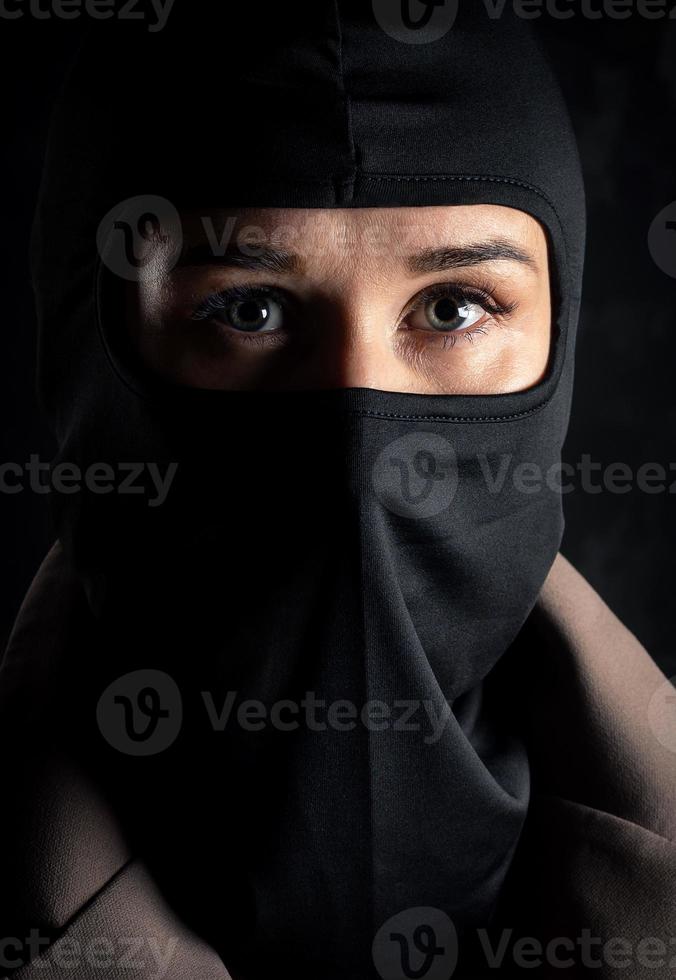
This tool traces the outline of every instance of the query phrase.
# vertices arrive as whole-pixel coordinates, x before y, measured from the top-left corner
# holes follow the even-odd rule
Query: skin
[[[550,353],[551,304],[546,235],[540,223],[522,211],[491,205],[377,209],[250,209],[182,215],[184,241],[179,263],[170,263],[171,241],[146,240],[141,282],[129,287],[133,341],[146,364],[163,376],[181,384],[214,389],[304,389],[355,387],[428,394],[494,394],[526,390],[544,378]],[[239,299],[222,295],[242,285],[257,290]]]

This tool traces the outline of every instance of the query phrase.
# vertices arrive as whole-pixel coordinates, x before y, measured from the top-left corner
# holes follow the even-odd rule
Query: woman
[[[104,974],[177,977],[444,977],[504,973],[669,976],[674,952],[675,763],[654,715],[665,677],[558,552],[562,529],[558,463],[569,411],[584,242],[583,194],[574,140],[555,85],[524,23],[474,6],[441,33],[434,17],[412,39],[364,4],[326,1],[298,10],[204,11],[177,7],[162,35],[107,32],[84,50],[57,112],[36,224],[35,275],[41,319],[41,387],[60,443],[59,459],[85,476],[78,489],[55,498],[58,537],[19,617],[0,677],[4,724],[20,747],[11,799],[4,809],[2,935],[42,939],[15,943],[7,972],[19,977]]]

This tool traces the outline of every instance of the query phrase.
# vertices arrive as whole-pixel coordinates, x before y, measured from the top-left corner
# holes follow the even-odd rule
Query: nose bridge
[[[393,344],[393,326],[390,312],[379,298],[383,292],[372,286],[352,283],[336,290],[317,343],[317,356],[324,376],[336,387],[387,387],[387,382],[395,380],[400,369]]]

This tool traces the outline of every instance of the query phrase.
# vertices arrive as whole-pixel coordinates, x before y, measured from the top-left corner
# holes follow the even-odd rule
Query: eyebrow
[[[537,263],[531,255],[513,244],[502,240],[491,240],[483,242],[460,246],[450,246],[425,249],[408,257],[406,264],[409,270],[415,274],[438,272],[499,260],[506,260],[521,263],[537,272]]]
[[[224,267],[245,269],[249,271],[266,271],[281,274],[291,274],[301,272],[303,264],[300,256],[287,250],[254,244],[248,246],[252,251],[248,254],[242,250],[242,246],[232,243],[217,253],[208,243],[185,248],[177,263],[179,267],[214,265]]]
[[[531,255],[512,243],[502,240],[491,240],[459,246],[446,246],[426,248],[407,257],[403,263],[410,273],[416,275],[439,272],[501,260],[517,262],[537,271],[537,263]],[[177,263],[179,267],[214,265],[230,268],[238,268],[250,271],[265,271],[281,274],[299,274],[304,268],[303,259],[297,254],[281,248],[253,244],[248,247],[252,249],[250,255],[243,251],[242,246],[232,243],[217,253],[208,243],[185,248]]]

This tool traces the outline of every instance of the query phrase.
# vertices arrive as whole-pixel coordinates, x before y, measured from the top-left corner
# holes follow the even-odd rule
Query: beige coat
[[[526,720],[534,789],[520,854],[514,867],[520,893],[502,915],[506,926],[519,921],[524,936],[563,938],[567,942],[554,948],[554,959],[569,960],[571,942],[576,945],[578,968],[552,965],[520,973],[538,976],[591,976],[637,980],[676,976],[676,691],[637,641],[575,569],[559,555],[511,657],[509,693]],[[593,941],[587,967],[580,957],[586,929]]]
[[[557,557],[536,606],[504,663],[505,697],[524,725],[533,767],[533,798],[501,918],[510,939],[534,937],[544,949],[549,939],[558,940],[545,957],[529,944],[524,962],[543,961],[544,965],[516,971],[519,976],[624,978],[639,979],[676,977],[676,706],[668,682],[646,652],[563,557]],[[85,602],[57,545],[44,562],[24,603],[0,669],[0,744],[3,772],[12,774],[12,789],[0,809],[0,937],[16,938],[18,945],[5,947],[5,960],[24,948],[30,925],[57,941],[34,962],[13,973],[15,980],[157,977],[159,961],[166,964],[165,980],[226,980],[229,974],[214,951],[173,915],[139,858],[130,852],[111,811],[91,779],[41,739],[32,744],[29,733],[38,723],[40,696],[58,670],[64,639]],[[487,975],[509,972],[515,956],[506,954],[502,970],[488,970]],[[133,939],[135,946],[120,966],[123,943]],[[580,958],[588,934],[593,964]],[[562,966],[572,957],[575,952],[577,966]],[[95,970],[87,956],[98,956]]]

